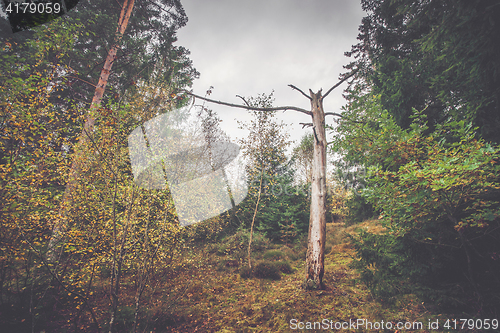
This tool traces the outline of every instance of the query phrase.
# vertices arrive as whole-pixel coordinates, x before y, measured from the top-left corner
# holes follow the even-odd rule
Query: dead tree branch
[[[185,90],[182,91],[185,92],[185,93],[196,98],[197,98],[210,102],[231,107],[241,108],[249,110],[260,111],[273,111],[284,110],[282,111],[292,110],[296,111],[301,112],[310,116],[312,116],[312,115],[311,111],[308,111],[304,109],[293,106],[272,107],[268,108],[260,108],[243,105],[234,104],[215,100],[204,97],[197,95]]]
[[[236,95],[236,97],[238,97],[242,99],[246,105],[250,107],[249,103],[245,100],[245,98],[239,95]]]
[[[288,85],[288,86],[295,90],[299,91],[300,93],[310,100],[311,100],[311,97],[304,93],[302,90],[291,84]]]
[[[313,126],[313,132],[315,139],[318,145],[320,142],[320,141],[317,135],[316,131],[316,127]]]
[[[341,80],[327,91],[322,97],[322,99],[326,98],[331,91],[332,91],[339,86],[344,82],[355,74],[359,70],[356,70]]]
[[[328,115],[336,116],[342,118],[343,118],[341,114],[336,113],[332,112],[327,112],[323,115],[327,116]]]

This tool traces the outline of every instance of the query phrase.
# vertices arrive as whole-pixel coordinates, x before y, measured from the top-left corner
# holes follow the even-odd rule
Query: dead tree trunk
[[[90,142],[90,136],[93,131],[97,112],[103,97],[104,91],[107,84],[113,63],[116,59],[116,55],[119,48],[119,43],[126,29],[134,4],[135,0],[124,0],[121,10],[116,33],[116,37],[113,45],[109,51],[102,70],[100,76],[86,119],[85,123],[76,148],[69,176],[69,179],[64,192],[59,210],[59,214],[58,219],[54,225],[46,256],[48,262],[53,263],[57,258],[56,247],[61,243],[67,223],[68,213],[71,205],[72,197],[75,191],[78,178],[85,162],[84,149]]]
[[[315,94],[310,90],[312,116],[313,123],[314,145],[312,171],[311,194],[310,216],[308,240],[308,249],[306,259],[306,272],[305,289],[323,289],[322,279],[324,274],[324,256],[326,236],[326,147],[327,143],[325,129],[325,114],[323,109],[321,91]]]

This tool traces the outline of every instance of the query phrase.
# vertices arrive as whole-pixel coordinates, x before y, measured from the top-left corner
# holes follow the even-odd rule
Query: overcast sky
[[[212,0],[208,1],[194,0],[181,0],[189,20],[186,26],[178,31],[178,44],[189,49],[195,67],[202,75],[193,84],[194,93],[204,95],[210,86],[215,86],[211,98],[239,104],[243,102],[234,95],[248,97],[274,90],[275,106],[293,105],[310,110],[310,102],[298,92],[291,89],[287,84],[293,84],[308,94],[309,87],[315,92],[322,88],[324,93],[338,81],[339,74],[345,72],[343,66],[351,61],[343,53],[350,50],[352,45],[357,43],[358,28],[364,15],[359,0]],[[244,110],[212,104],[211,108],[217,112],[223,120],[222,126],[232,139],[244,137],[247,133],[237,130],[236,120],[248,120],[251,116]],[[295,111],[279,112],[278,117],[293,126],[288,128],[292,139],[298,141],[305,132],[299,122],[310,122],[310,117]],[[339,112],[345,101],[342,97],[344,84],[329,95],[324,102],[325,111]],[[327,124],[333,122],[333,116],[327,116]]]

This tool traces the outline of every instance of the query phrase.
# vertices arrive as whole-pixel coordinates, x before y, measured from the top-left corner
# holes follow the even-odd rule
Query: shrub
[[[299,258],[298,254],[295,253],[291,251],[289,251],[289,254],[288,252],[287,257],[292,261],[296,261],[298,258],[299,260]]]
[[[210,244],[206,247],[208,252],[208,253],[215,254],[213,253],[218,253],[219,251],[219,245],[214,243],[215,244]]]
[[[275,263],[276,267],[280,270],[279,271],[285,274],[289,274],[293,273],[293,269],[289,262],[287,261],[280,261]]]
[[[217,270],[220,271],[233,271],[231,270],[236,269],[239,267],[240,263],[238,260],[221,260],[223,261],[219,261],[217,265]]]
[[[358,195],[352,195],[346,202],[347,209],[348,213],[345,220],[347,225],[351,225],[359,223],[365,220],[373,218],[376,213],[374,208],[372,204],[366,201],[365,197]]]
[[[116,328],[120,330],[125,330],[126,327],[130,327],[133,324],[135,315],[135,308],[131,306],[120,306],[122,307],[118,307],[116,317]]]
[[[271,260],[281,259],[285,257],[285,254],[280,250],[269,250],[265,252],[263,256],[264,259],[273,259]]]
[[[327,184],[327,221],[335,223],[345,221],[348,213],[348,208],[346,204],[349,199],[353,196],[353,191],[349,191],[338,185],[334,183],[329,183],[331,184]]]
[[[291,260],[297,260],[297,259],[302,260],[303,260],[306,258],[307,250],[307,236],[306,234],[304,238],[303,236],[302,242],[297,242],[294,246],[293,248],[296,259],[293,259]],[[290,260],[292,258],[289,256]]]
[[[293,177],[289,174],[285,174],[268,177],[265,181],[265,191],[262,198],[256,218],[256,228],[274,242],[282,242],[286,244],[290,243],[300,235],[308,231],[309,215],[309,199],[306,193],[300,188],[296,186],[292,186]]]
[[[234,234],[230,236],[225,237],[219,245],[217,250],[217,254],[222,256],[225,255],[230,255],[236,258],[240,258],[245,256],[247,251],[250,232],[244,229],[240,229]],[[258,232],[254,232],[252,240],[252,247],[253,251],[261,251],[267,248],[270,244],[269,240],[265,236]]]
[[[255,267],[253,273],[254,276],[258,278],[277,280],[281,278],[279,269],[278,268],[275,264],[271,262],[263,261],[264,262],[259,262]]]
[[[223,235],[230,227],[230,220],[226,213],[219,216],[214,217],[202,222],[193,224],[185,227],[182,234],[183,237],[186,241],[199,242],[215,241]]]
[[[294,261],[298,259],[298,256],[294,249],[295,248],[287,247],[289,246],[285,246],[280,249],[281,250],[283,254],[283,257],[280,259],[286,259],[292,261]]]
[[[473,311],[493,310],[498,304],[500,289],[497,280],[500,273],[498,258],[500,251],[500,149],[475,138],[471,127],[461,122],[452,122],[438,126],[435,134],[423,138],[418,132],[407,133],[407,137],[391,142],[386,154],[387,167],[372,167],[369,172],[369,185],[364,195],[379,208],[383,210],[384,217],[381,221],[388,231],[380,235],[361,233],[354,246],[364,266],[361,270],[365,280],[375,289],[389,294],[401,292],[392,288],[397,284],[387,282],[391,279],[402,281],[412,281],[435,290],[431,295],[435,295],[440,290],[450,294],[458,290],[465,290],[460,301],[471,306]],[[456,286],[454,291],[449,286]]]
[[[270,246],[270,240],[263,234],[259,232],[254,232],[252,240],[252,249],[255,251],[262,251],[266,249]],[[248,246],[248,239],[247,237],[246,246]],[[249,236],[249,231],[248,234]]]
[[[247,266],[245,266],[240,269],[240,277],[246,279],[252,277],[252,269],[251,269]]]

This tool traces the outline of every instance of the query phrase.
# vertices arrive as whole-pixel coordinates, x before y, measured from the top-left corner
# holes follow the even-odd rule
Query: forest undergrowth
[[[179,258],[178,267],[183,267],[182,271],[165,280],[162,290],[158,289],[151,299],[155,306],[148,309],[148,330],[159,332],[296,332],[299,325],[327,320],[331,323],[355,321],[359,319],[374,322],[421,322],[427,325],[429,321],[446,318],[433,312],[433,308],[424,303],[415,295],[402,295],[389,302],[374,298],[364,284],[357,281],[358,275],[349,265],[355,258],[355,252],[346,234],[355,232],[360,228],[376,233],[383,231],[375,219],[345,228],[343,223],[328,223],[324,281],[327,289],[319,291],[306,291],[302,289],[306,248],[306,237],[291,245],[273,244],[258,236],[254,245],[254,262],[288,263],[292,269],[274,279],[242,278],[239,272],[246,266],[244,230],[215,243],[186,245],[185,254]],[[397,332],[397,330],[348,330],[343,331]],[[123,324],[132,319],[122,313]],[[307,329],[308,332],[325,331],[324,329]],[[420,332],[429,332],[423,328]]]
[[[435,304],[429,304],[415,294],[403,294],[384,299],[377,298],[360,279],[360,275],[352,266],[353,261],[358,259],[349,235],[357,234],[362,230],[375,234],[383,233],[384,229],[378,220],[367,220],[361,223],[347,226],[343,223],[328,223],[324,277],[325,289],[307,291],[302,288],[303,284],[307,246],[307,234],[288,244],[275,244],[259,233],[254,234],[252,259],[253,271],[249,275],[247,252],[249,231],[241,229],[213,241],[186,240],[181,246],[180,255],[175,256],[171,264],[151,278],[148,287],[140,301],[136,332],[204,332],[227,333],[266,332],[295,332],[299,331],[316,332],[447,332],[442,325],[449,319],[460,318],[460,314],[443,313]],[[45,309],[34,332],[106,332],[109,319],[109,269],[102,269],[95,274],[93,288],[88,297],[93,309],[94,320],[88,311],[80,311],[78,317],[70,314],[76,309],[63,306],[71,303],[70,296],[65,299],[63,290],[49,291],[47,297],[56,299],[51,308]],[[119,303],[115,327],[116,332],[133,332],[134,328],[137,284],[125,267],[119,297]],[[2,308],[1,327],[15,328],[11,324],[16,322],[16,332],[32,332],[31,328],[24,327],[18,314]],[[364,324],[353,330],[351,325],[339,330],[325,325],[343,325],[364,320]],[[423,324],[422,329],[396,330],[397,323],[412,325]],[[427,326],[438,319],[440,324],[440,330],[429,330]],[[377,325],[391,322],[393,329],[377,329]],[[96,320],[100,327],[96,328]]]

